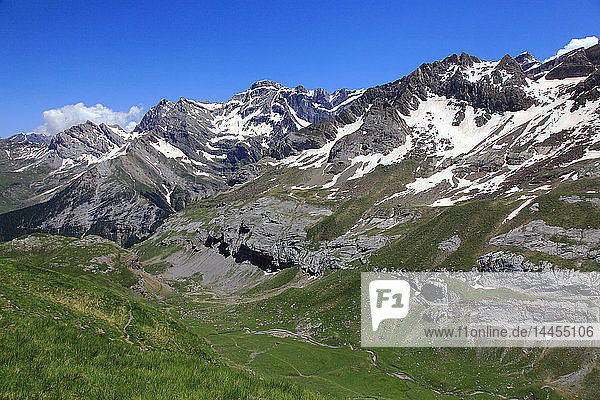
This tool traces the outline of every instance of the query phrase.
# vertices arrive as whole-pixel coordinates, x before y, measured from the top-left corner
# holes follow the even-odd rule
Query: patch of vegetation
[[[438,348],[379,348],[374,350],[382,367],[390,371],[407,373],[422,385],[440,390],[462,393],[479,390],[514,398],[551,399],[574,398],[584,392],[563,396],[555,387],[547,384],[563,375],[577,371],[585,361],[594,357],[587,349],[554,349]],[[444,398],[431,391],[402,386],[408,381],[388,381],[389,377],[381,375],[382,370],[374,369],[358,354],[351,352],[348,347],[337,350],[327,350],[292,339],[262,335],[249,335],[229,324],[224,324],[213,332],[207,333],[211,329],[203,325],[209,341],[220,344],[220,352],[237,363],[253,366],[258,371],[267,370],[271,374],[288,376],[297,381],[310,381],[309,386],[321,391],[321,383],[311,377],[331,380],[339,385],[337,392],[349,397],[349,388],[365,397],[378,393],[379,398]],[[247,326],[257,331],[276,328],[307,332],[321,342],[340,345],[350,343],[357,346],[360,342],[360,269],[332,271],[304,288],[291,288],[270,298],[212,311],[225,320],[236,319],[236,326]],[[585,388],[585,394],[600,388],[598,381]],[[497,397],[481,393],[468,398],[480,399]],[[328,370],[337,364],[339,369],[334,378]],[[315,366],[312,360],[329,360]],[[348,368],[352,370],[354,379],[347,375]],[[338,362],[336,353],[345,355]],[[385,381],[386,387],[377,386]],[[354,386],[358,380],[361,386]],[[593,371],[592,376],[600,377]]]
[[[44,256],[38,255],[31,262],[23,258],[15,259],[4,257],[0,260],[0,381],[0,397],[8,399],[37,398],[62,399],[66,398],[211,399],[311,399],[320,397],[290,383],[277,379],[265,378],[261,380],[233,366],[214,353],[204,338],[183,323],[118,285],[107,285],[105,281],[91,279],[85,274],[77,274],[67,268],[53,268],[50,261],[43,262]],[[93,258],[102,255],[102,249],[80,248]]]
[[[577,194],[572,192],[556,191],[549,192],[551,193],[541,195],[533,201],[538,204],[539,211],[532,212],[529,207],[525,207],[516,217],[502,228],[501,232],[504,233],[517,227],[538,219],[545,221],[547,225],[562,227],[566,229],[572,228],[587,229],[600,229],[600,208],[588,202],[581,202],[570,204],[560,199],[561,196]]]
[[[84,276],[89,279],[108,285],[118,284],[127,288],[136,283],[137,279],[129,268],[136,257],[114,243],[100,237],[90,236],[80,239],[42,234],[33,234],[8,242],[0,243],[0,261],[51,269],[76,276]]]
[[[359,180],[346,182],[341,191],[347,191],[346,200],[341,200],[332,215],[325,217],[307,230],[307,239],[315,243],[336,238],[347,232],[363,215],[366,211],[370,209],[380,200],[398,191],[413,178],[413,172],[417,164],[416,160],[407,160],[398,164],[387,166],[380,165],[372,172]]]
[[[174,288],[180,292],[186,293],[195,291],[199,287],[203,280],[203,276],[199,273],[197,273],[190,277],[174,279],[169,281],[169,284]]]
[[[377,251],[371,256],[369,264],[372,268],[403,269],[418,271],[439,268],[446,268],[452,270],[461,270],[470,269],[476,265],[476,260],[486,247],[492,233],[508,213],[508,208],[503,204],[489,200],[481,200],[463,203],[443,209],[440,214],[435,216],[431,215],[414,223],[404,231],[403,236]],[[440,256],[441,252],[438,248],[439,243],[456,235],[461,239],[460,247],[441,261]]]
[[[177,216],[178,220],[187,221],[202,222],[203,224],[208,226],[211,220],[217,216],[216,209],[225,204],[223,194],[218,194],[208,198],[200,200],[190,205],[184,209]]]
[[[159,262],[163,260],[168,256],[180,250],[181,246],[177,244],[171,244],[166,246],[161,244],[159,239],[156,241],[152,240],[148,240],[143,242],[135,247],[134,246],[134,250],[138,255],[140,259],[143,263],[148,264]]]
[[[347,232],[358,220],[369,207],[373,204],[373,200],[368,198],[363,198],[357,197],[344,201],[336,210],[332,215],[324,217],[316,224],[310,227],[307,231],[307,239],[316,242],[324,241],[333,239]]]
[[[247,295],[251,295],[263,293],[283,286],[293,280],[301,271],[301,267],[297,265],[292,267],[284,269],[278,272],[273,276],[264,281],[248,290],[243,294]]]
[[[561,388],[551,383],[560,377],[577,371],[581,365],[593,356],[588,350],[573,348],[557,348],[551,349],[529,348],[384,348],[377,350],[378,358],[383,366],[392,370],[401,370],[427,385],[449,391],[456,390],[459,381],[458,388],[473,388],[503,395],[511,398],[532,399],[593,398],[592,392],[600,388],[600,379],[578,393],[561,393]],[[599,373],[590,373],[590,379],[600,378]]]
[[[252,369],[262,376],[284,377],[289,381],[311,389],[331,398],[360,399],[365,398],[390,399],[450,400],[458,397],[447,395],[440,395],[411,381],[396,378],[387,374],[372,364],[370,354],[360,350],[353,350],[348,347],[335,349],[323,347],[290,337],[277,337],[265,334],[249,334],[226,323],[210,325],[197,324],[197,329],[214,344],[220,354],[238,364]],[[468,397],[477,400],[493,398],[483,394]]]
[[[172,264],[168,262],[162,261],[151,263],[144,265],[144,270],[149,273],[154,275],[158,275],[164,272],[172,266]]]
[[[347,343],[358,343],[360,335],[360,269],[331,271],[304,288],[290,288],[276,295],[260,301],[240,304],[223,311],[227,317],[236,316],[240,322],[253,329],[264,329],[268,327],[282,327],[294,331],[308,323],[312,326],[309,330],[313,336],[332,344]],[[260,319],[255,318],[260,315]]]

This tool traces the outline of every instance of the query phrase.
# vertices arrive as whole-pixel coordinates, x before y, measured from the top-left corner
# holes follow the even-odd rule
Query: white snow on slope
[[[51,172],[50,175],[62,173],[71,168],[75,165],[75,161],[69,158],[65,159],[62,159],[62,162],[60,167],[56,170]]]
[[[360,89],[358,90],[357,90],[344,101],[340,103],[336,106],[330,109],[326,109],[327,111],[334,112],[344,107],[362,95],[366,90],[367,89]]]
[[[260,108],[245,117],[242,117],[240,108],[238,107],[235,112],[233,112],[215,117],[214,121],[214,125],[217,130],[219,136],[230,136],[234,139],[242,141],[249,137],[251,137],[269,134],[272,128],[269,124],[263,123],[255,125],[251,123],[251,119],[263,116]]]
[[[298,116],[295,110],[291,107],[286,98],[285,102],[290,112],[291,113],[298,130],[310,125],[311,123],[307,121],[304,120]]]
[[[351,159],[351,167],[359,163],[360,165],[352,176],[347,179],[350,180],[360,178],[371,172],[379,165],[391,165],[403,159],[404,157],[412,147],[412,140],[411,136],[406,136],[406,143],[396,148],[386,155],[380,153],[376,153],[367,155],[360,155]]]
[[[272,125],[266,122],[256,122],[264,119],[266,111],[271,113],[267,115],[270,121],[277,123],[283,120],[285,112],[289,113],[298,130],[312,123],[300,117],[297,112],[287,101],[285,95],[295,92],[297,90],[278,85],[266,85],[247,90],[235,95],[228,101],[224,103],[211,103],[186,100],[212,113],[213,117],[212,123],[215,128],[211,131],[217,136],[210,139],[213,143],[222,140],[233,140],[244,141],[251,137],[272,135]],[[313,107],[332,113],[336,113],[363,94],[365,89],[349,91],[349,97],[338,105],[329,108],[313,101]],[[272,96],[270,104],[263,104],[261,95],[254,92],[271,91],[267,95]],[[307,90],[308,101],[316,94],[316,90]],[[335,100],[333,93],[325,96],[327,101]],[[283,114],[276,110],[282,106],[285,110]]]
[[[435,141],[439,143],[444,140],[448,141],[452,144],[453,148],[448,150],[438,149],[437,155],[448,157],[454,157],[466,153],[475,147],[479,143],[488,137],[490,133],[490,126],[496,126],[501,121],[502,117],[498,115],[493,115],[490,121],[482,127],[477,127],[474,120],[476,115],[475,110],[468,105],[465,110],[465,117],[459,126],[453,126],[452,123],[459,108],[455,106],[451,105],[451,100],[444,97],[433,96],[420,103],[418,109],[411,112],[410,116],[405,117],[407,124],[414,129],[417,133],[432,137]]]
[[[14,159],[20,159],[33,158],[36,160],[32,163],[27,165],[10,172],[17,173],[22,172],[27,170],[38,165],[43,162],[45,157],[49,152],[47,149],[43,149],[32,152],[31,151],[27,152],[27,156],[19,155],[18,157],[14,157]],[[7,154],[11,155],[7,150]]]
[[[168,158],[186,158],[185,154],[178,148],[172,145],[161,138],[157,138],[158,142],[159,143],[151,142],[151,146]]]
[[[552,134],[568,129],[577,129],[587,125],[592,122],[597,123],[600,119],[596,112],[600,105],[600,101],[589,102],[584,106],[573,112],[570,111],[574,101],[548,95],[547,99],[552,101],[542,104],[532,106],[525,110],[492,115],[489,121],[479,128],[475,125],[474,117],[480,113],[468,105],[465,110],[465,117],[458,127],[452,125],[459,107],[452,104],[452,100],[442,97],[433,96],[420,103],[418,109],[411,112],[410,116],[405,118],[409,126],[413,128],[420,138],[428,139],[437,144],[435,155],[442,157],[438,165],[445,159],[481,150],[485,144],[492,144],[500,138],[520,126],[527,124],[521,135],[517,139],[518,143],[523,144],[533,139],[540,144]],[[539,87],[545,87],[552,91],[560,91],[566,85],[575,85],[581,78],[566,79],[561,83],[553,83],[551,87],[547,82],[530,84],[530,91],[543,90]],[[451,146],[445,146],[449,142]]]
[[[127,154],[127,150],[129,145],[129,143],[126,144],[120,147],[116,146],[109,152],[103,156],[99,158],[93,158],[88,160],[88,164],[100,163],[101,162],[117,158],[123,155]]]
[[[163,184],[161,185],[165,192],[165,199],[169,205],[170,207],[171,205],[171,194],[173,193],[174,189],[170,189],[169,191],[169,188]]]
[[[214,103],[198,101],[191,100],[187,99],[191,102],[192,102],[197,105],[210,111],[214,111],[224,107],[225,103],[219,102]]]
[[[528,199],[522,203],[519,207],[514,210],[503,220],[503,224],[513,219],[518,215],[520,211],[532,202],[537,196],[522,196],[521,199]]]
[[[466,105],[464,118],[458,126],[453,125],[456,114],[460,109],[455,100],[434,96],[420,102],[417,110],[412,111],[408,117],[401,116],[414,131],[413,138],[408,138],[407,143],[386,156],[375,154],[357,156],[350,160],[350,168],[355,168],[353,175],[347,179],[357,179],[371,172],[378,164],[388,165],[402,160],[413,146],[433,146],[428,154],[439,156],[438,167],[445,159],[468,156],[506,149],[511,144],[541,143],[552,134],[567,129],[574,129],[576,134],[587,125],[600,122],[596,111],[600,106],[600,101],[591,102],[571,113],[572,101],[558,95],[568,86],[575,85],[584,78],[549,81],[542,79],[538,82],[530,81],[529,92],[543,98],[542,102],[525,110],[492,115],[486,123],[479,127],[475,123],[475,117],[483,112]],[[408,191],[396,195],[427,191],[446,181],[453,194],[452,199],[445,199],[445,203],[455,202],[457,198],[463,200],[473,197],[475,192],[489,193],[497,190],[510,175],[518,170],[568,150],[572,143],[566,142],[551,149],[531,147],[531,156],[520,165],[504,165],[501,173],[489,174],[474,181],[456,178],[450,169],[442,170],[427,178],[419,178],[407,186]],[[320,149],[307,150],[298,155],[282,160],[283,164],[303,169],[323,167],[334,144],[344,136],[359,129],[360,125],[356,123],[338,130],[336,138]],[[507,135],[515,132],[519,135],[507,142],[498,142]],[[344,172],[334,177],[325,187],[333,187]],[[582,159],[597,158],[596,151],[588,151]],[[493,62],[480,66],[485,72],[494,67]],[[595,142],[600,140],[599,134],[591,140]]]
[[[426,178],[418,178],[414,181],[406,185],[406,188],[413,193],[418,193],[427,191],[435,187],[443,182],[447,182],[449,185],[453,186],[463,187],[468,186],[471,182],[467,180],[455,178],[453,171],[454,166],[451,166],[432,175]]]
[[[535,81],[528,78],[527,79],[528,86],[523,88],[526,94],[536,98],[545,102],[550,102],[556,100],[564,90],[581,82],[587,78],[585,77],[570,78],[547,80],[545,76]]]
[[[574,162],[576,162],[584,160],[600,158],[600,151],[594,150],[590,150],[588,149],[582,158],[579,159]]]
[[[336,137],[331,141],[327,143],[322,147],[317,149],[309,149],[302,152],[300,154],[288,157],[280,161],[281,164],[291,167],[299,167],[300,169],[319,168],[323,166],[326,162],[330,152],[335,143],[345,136],[355,132],[362,126],[363,118],[359,118],[353,123],[349,124],[337,129]]]
[[[464,73],[467,80],[474,83],[480,80],[482,77],[490,75],[499,62],[488,62],[484,61],[482,62],[473,64],[473,65],[465,68]]]
[[[199,151],[199,153],[203,155],[204,158],[210,161],[213,161],[219,159],[223,159],[227,158],[227,155],[223,154],[221,155],[217,155],[209,153],[203,150]]]
[[[107,125],[110,130],[114,133],[122,138],[127,141],[131,140],[140,136],[142,135],[138,132],[128,132],[120,127],[121,126],[115,125],[113,126]]]

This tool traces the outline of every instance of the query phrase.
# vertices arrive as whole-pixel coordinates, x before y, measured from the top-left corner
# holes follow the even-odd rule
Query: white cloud
[[[135,121],[130,121],[127,125],[122,128],[129,132],[130,132],[134,130],[138,123]]]
[[[575,49],[582,48],[588,48],[597,44],[599,41],[598,37],[594,36],[589,36],[589,37],[577,39],[578,38],[571,39],[569,43],[564,47],[558,51],[556,55],[546,60],[547,61],[567,53]]]
[[[128,112],[121,112],[115,111],[101,104],[97,104],[94,106],[86,107],[83,102],[71,105],[66,105],[57,109],[46,110],[42,114],[45,124],[40,126],[33,131],[37,133],[45,133],[51,135],[58,133],[75,125],[89,121],[99,124],[104,123],[111,125],[117,124],[129,131],[133,130],[142,114],[142,107],[132,106]]]

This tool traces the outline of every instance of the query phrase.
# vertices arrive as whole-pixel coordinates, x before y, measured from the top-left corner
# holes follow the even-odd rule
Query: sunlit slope
[[[135,280],[124,259],[129,255],[114,245],[103,241],[85,246],[70,247],[76,239],[43,236],[0,244],[0,397],[10,399],[36,398],[75,399],[85,398],[192,399],[246,398],[250,399],[292,399],[316,397],[280,381],[261,380],[233,368],[216,355],[204,339],[167,314],[159,310],[127,288]],[[19,250],[28,243],[40,245],[29,254]]]

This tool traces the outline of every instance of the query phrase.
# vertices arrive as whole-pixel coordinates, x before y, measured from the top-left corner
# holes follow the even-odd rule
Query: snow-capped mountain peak
[[[13,174],[25,172],[45,177],[36,187],[22,188],[33,193],[31,203],[43,201],[54,210],[49,215],[34,213],[26,226],[59,232],[68,219],[69,229],[76,233],[97,232],[123,243],[132,243],[148,235],[167,215],[225,186],[243,183],[258,176],[266,165],[303,171],[294,187],[313,187],[342,192],[380,167],[408,162],[415,166],[413,181],[400,186],[389,200],[424,205],[446,205],[506,190],[537,178],[542,170],[599,157],[598,112],[600,97],[599,46],[565,53],[549,63],[540,63],[527,52],[514,58],[508,55],[497,61],[486,61],[464,53],[423,65],[397,81],[364,90],[340,90],[330,93],[323,89],[291,88],[269,80],[259,81],[224,102],[213,103],[181,98],[174,102],[164,99],[150,109],[130,135],[119,127],[87,122],[55,135],[49,146],[32,143],[26,138],[1,143],[0,159],[7,160]],[[279,160],[256,163],[267,155]],[[107,233],[102,230],[113,225],[120,226]],[[93,227],[93,219],[107,222]]]

